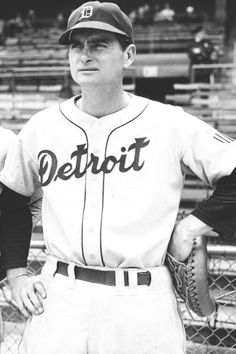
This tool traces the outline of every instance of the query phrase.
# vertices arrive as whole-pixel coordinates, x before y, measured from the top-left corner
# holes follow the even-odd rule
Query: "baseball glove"
[[[188,308],[201,317],[209,316],[215,311],[216,305],[215,301],[211,294],[209,289],[208,278],[207,256],[206,241],[203,235],[194,239],[194,246],[187,260],[183,263],[178,261],[167,252],[166,263],[170,271],[173,281],[175,289],[180,298],[184,301]]]

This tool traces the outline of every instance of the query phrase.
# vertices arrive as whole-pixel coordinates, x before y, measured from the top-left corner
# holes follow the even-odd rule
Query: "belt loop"
[[[57,266],[58,260],[57,262],[56,258],[52,265],[53,266],[51,272],[52,272],[52,276],[54,277],[57,271]]]
[[[68,267],[68,271],[67,269],[68,273],[69,281],[71,284],[72,285],[74,285],[76,280],[75,275],[75,265],[73,263],[69,263]]]
[[[135,270],[130,270],[128,271],[129,277],[129,286],[130,288],[137,287],[138,285],[138,272]]]
[[[115,272],[115,285],[118,287],[124,287],[125,285],[124,270],[120,269],[116,269]]]
[[[49,255],[49,257],[48,255],[45,263],[42,269],[42,273],[48,274],[52,277],[54,277],[57,270],[57,262],[58,262],[57,258],[54,257]]]

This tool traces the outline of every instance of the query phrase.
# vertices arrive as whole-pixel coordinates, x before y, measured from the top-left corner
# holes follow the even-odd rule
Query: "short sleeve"
[[[25,196],[31,196],[36,189],[40,188],[40,184],[39,179],[37,172],[37,166],[35,156],[35,141],[34,126],[30,120],[16,137],[10,147],[5,161],[4,167],[0,174],[0,181],[9,188],[16,192]]]
[[[5,161],[6,157],[9,147],[13,141],[15,137],[15,135],[11,130],[0,127],[0,171],[2,171]],[[2,190],[2,186],[0,183],[0,193]]]
[[[183,127],[183,133],[182,138],[184,141],[184,148],[182,156],[182,164],[187,167],[202,180],[213,187],[215,187],[218,180],[223,177],[231,174],[236,165],[236,142],[230,137],[223,134],[204,122],[185,113],[185,124]]]

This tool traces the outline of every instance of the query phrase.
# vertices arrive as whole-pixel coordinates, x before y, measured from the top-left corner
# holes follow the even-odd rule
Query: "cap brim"
[[[0,268],[0,281],[1,281],[6,278],[6,270]]]
[[[97,29],[106,31],[120,34],[125,36],[128,37],[128,35],[124,32],[118,29],[117,28],[103,22],[95,21],[89,21],[87,22],[82,22],[78,23],[63,33],[59,39],[59,44],[65,45],[69,45],[70,43],[70,34],[73,30],[80,29]]]

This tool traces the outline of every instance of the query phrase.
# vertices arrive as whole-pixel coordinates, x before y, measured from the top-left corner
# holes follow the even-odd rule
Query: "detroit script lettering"
[[[120,172],[125,173],[132,169],[139,172],[143,167],[145,161],[141,162],[141,150],[147,146],[150,141],[146,138],[135,138],[135,142],[130,145],[126,150],[125,146],[121,148],[121,154],[118,158],[112,155],[105,157],[103,161],[100,161],[99,157],[92,153],[88,157],[88,150],[86,144],[78,145],[76,150],[71,153],[71,162],[66,162],[60,166],[58,166],[58,162],[56,154],[50,150],[43,150],[39,152],[38,157],[39,174],[42,186],[46,186],[57,179],[68,180],[73,176],[76,178],[82,178],[90,167],[92,174],[105,173],[111,173],[115,167],[117,165]],[[133,159],[129,166],[126,162],[128,154],[133,154]],[[85,168],[81,167],[85,165]],[[81,160],[85,159],[85,161]]]

